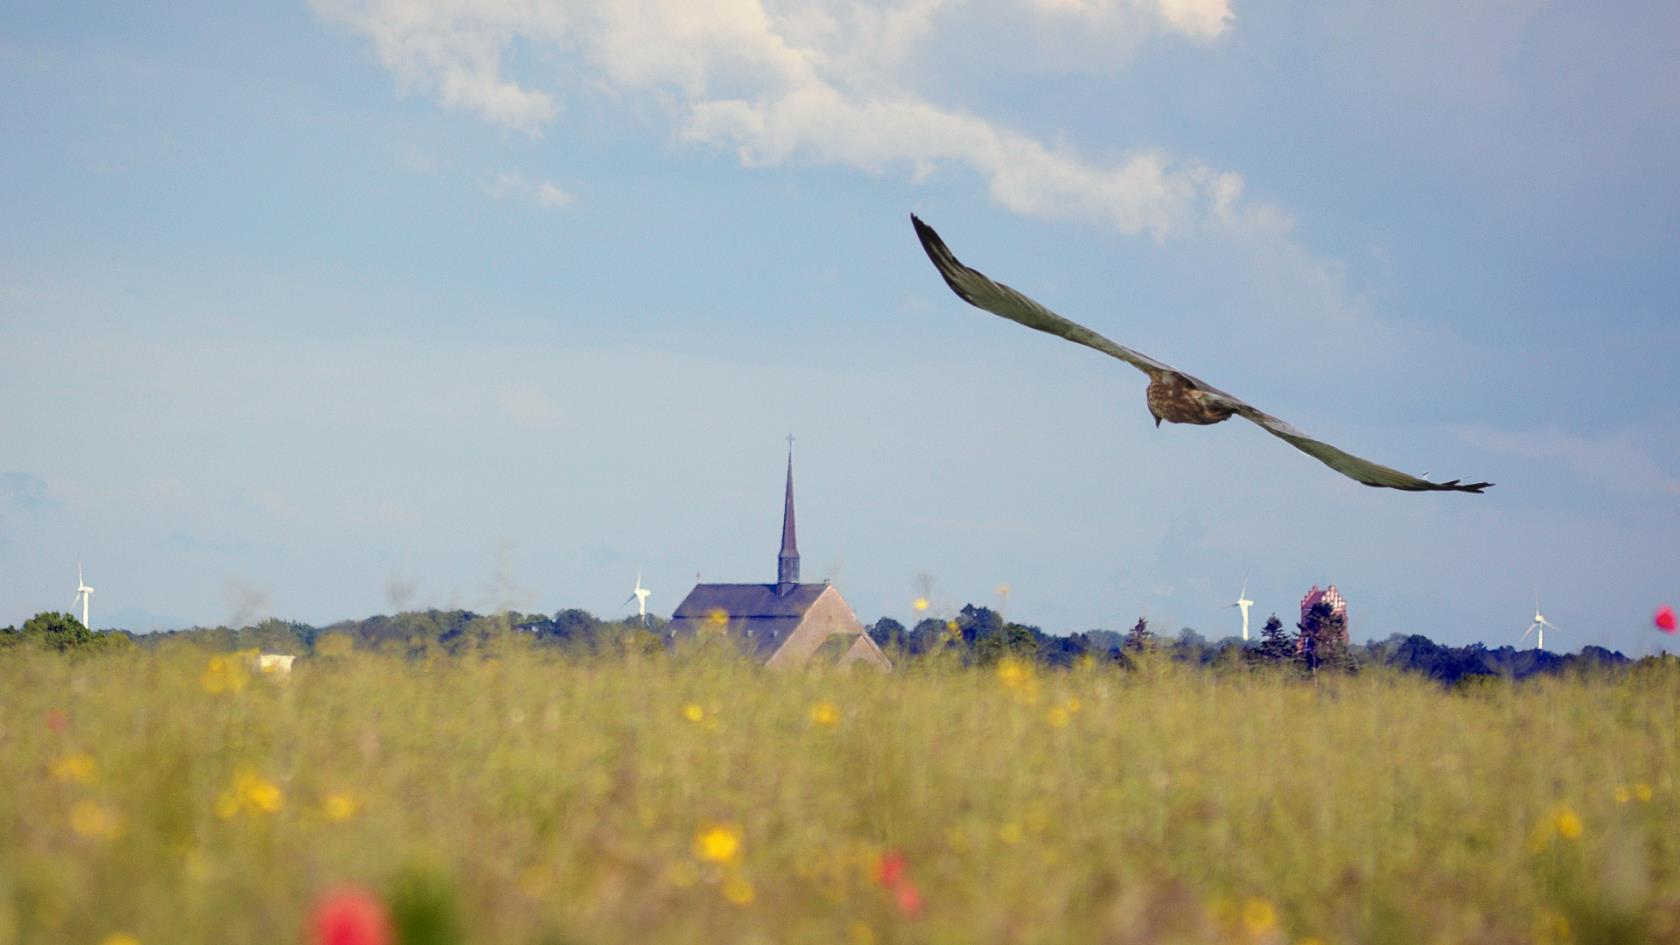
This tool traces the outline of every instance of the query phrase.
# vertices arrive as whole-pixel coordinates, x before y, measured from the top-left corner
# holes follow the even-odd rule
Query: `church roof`
[[[766,658],[776,650],[800,623],[813,605],[830,584],[795,584],[785,593],[779,593],[777,584],[697,584],[672,613],[672,632],[696,631],[712,622],[740,637],[750,653]]]

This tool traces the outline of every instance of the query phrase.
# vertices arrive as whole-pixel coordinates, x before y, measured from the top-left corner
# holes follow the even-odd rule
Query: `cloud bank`
[[[665,110],[677,138],[733,150],[748,167],[802,162],[844,165],[873,174],[904,173],[920,180],[949,165],[977,174],[996,203],[1024,216],[1089,222],[1160,239],[1200,222],[1244,228],[1281,221],[1275,211],[1241,206],[1242,178],[1231,171],[1147,147],[1104,163],[917,94],[913,68],[918,51],[943,28],[966,29],[981,21],[1013,22],[1025,15],[1039,32],[1088,40],[1094,35],[1123,50],[1151,40],[1215,43],[1233,22],[1227,0],[1035,0],[1024,7],[1001,7],[986,0],[905,0],[838,5],[796,0],[649,0],[562,3],[452,0],[311,0],[317,14],[365,37],[401,87],[514,131],[537,136],[558,120],[567,86],[650,99]],[[551,205],[565,203],[565,193],[525,181],[496,179],[485,188]]]

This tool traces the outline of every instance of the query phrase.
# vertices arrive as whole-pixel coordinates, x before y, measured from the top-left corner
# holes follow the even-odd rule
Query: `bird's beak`
[[[1162,418],[1156,415],[1155,420],[1155,425],[1158,429],[1162,421]]]

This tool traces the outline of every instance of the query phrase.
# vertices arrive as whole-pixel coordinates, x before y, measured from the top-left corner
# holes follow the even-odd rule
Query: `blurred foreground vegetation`
[[[13,646],[0,663],[0,943],[262,943],[306,941],[312,907],[327,889],[367,888],[390,904],[408,943],[1030,942],[1201,943],[1680,942],[1679,664],[1649,659],[1624,672],[1483,682],[1453,689],[1379,668],[1312,678],[1238,660],[1201,670],[1145,648],[1122,663],[1085,658],[1055,672],[1007,653],[984,665],[954,653],[909,662],[899,673],[767,672],[728,654],[632,647],[580,657],[511,633],[453,655],[314,647],[288,677],[253,673],[246,657],[187,642],[69,657],[39,646]]]

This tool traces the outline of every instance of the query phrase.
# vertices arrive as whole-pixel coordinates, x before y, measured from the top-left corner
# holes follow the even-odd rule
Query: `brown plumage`
[[[1493,483],[1432,482],[1353,455],[1321,441],[1231,395],[1159,361],[1115,343],[1093,331],[1052,312],[1029,297],[960,263],[933,229],[912,214],[912,221],[925,252],[953,291],[967,303],[1022,324],[1095,349],[1132,365],[1150,377],[1145,399],[1158,427],[1162,420],[1203,425],[1219,423],[1235,415],[1245,418],[1350,478],[1370,486],[1408,491],[1454,491],[1480,493]]]

